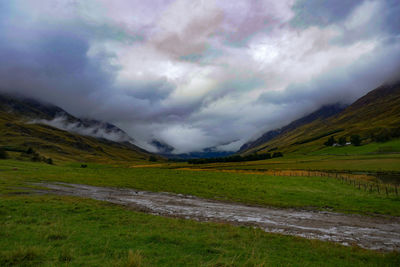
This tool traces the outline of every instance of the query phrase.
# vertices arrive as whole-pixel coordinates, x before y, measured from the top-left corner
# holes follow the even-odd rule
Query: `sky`
[[[113,123],[128,133],[138,145],[154,153],[157,149],[151,145],[152,139],[174,146],[174,154],[198,151],[211,147],[219,151],[236,151],[243,144],[267,131],[280,127],[313,111],[324,105],[336,103],[349,104],[383,83],[398,79],[400,69],[400,2],[396,0],[324,0],[197,0],[81,0],[0,0],[0,91],[21,94],[58,105],[75,116],[98,119]]]

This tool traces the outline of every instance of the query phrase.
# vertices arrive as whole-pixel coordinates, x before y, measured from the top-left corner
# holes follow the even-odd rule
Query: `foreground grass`
[[[70,197],[48,196],[4,196],[0,196],[0,266],[12,266],[16,265],[27,266],[37,265],[44,266],[264,266],[400,266],[400,257],[398,253],[384,254],[352,247],[346,247],[326,242],[308,240],[300,238],[265,233],[261,230],[213,223],[202,223],[186,220],[160,217],[132,211],[107,203]]]
[[[13,191],[13,187],[26,186],[26,182],[55,181],[87,184],[101,186],[121,187],[158,192],[162,191],[194,195],[206,198],[270,206],[333,210],[342,212],[368,214],[382,214],[400,216],[400,198],[365,192],[331,178],[315,177],[279,177],[264,175],[253,175],[249,174],[178,170],[155,168],[125,168],[102,165],[90,165],[85,169],[79,168],[77,163],[66,166],[52,166],[38,163],[22,162],[8,160],[0,162],[0,191],[6,192]]]

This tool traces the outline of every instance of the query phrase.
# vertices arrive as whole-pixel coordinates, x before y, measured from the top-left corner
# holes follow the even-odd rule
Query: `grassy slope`
[[[331,243],[274,234],[268,234],[258,229],[211,223],[201,223],[182,219],[166,218],[130,211],[120,207],[106,203],[69,197],[47,196],[10,196],[0,198],[0,266],[7,266],[177,266],[399,266],[400,258],[398,253],[381,254],[377,252],[342,246]]]
[[[57,181],[104,186],[124,187],[159,192],[170,192],[194,195],[206,198],[280,207],[291,207],[313,209],[325,209],[345,212],[366,214],[373,213],[400,216],[400,197],[388,196],[365,192],[332,178],[316,177],[279,177],[264,175],[214,172],[210,171],[193,171],[157,168],[125,168],[102,165],[90,165],[85,169],[79,168],[77,164],[65,166],[50,166],[45,164],[20,162],[7,160],[0,162],[1,175],[0,180],[0,188],[13,191],[11,187],[25,186],[26,181],[36,182],[41,181]]]
[[[392,88],[382,87],[374,90],[354,103],[342,112],[335,116],[327,120],[319,120],[312,122],[274,139],[253,149],[243,152],[246,154],[256,152],[266,152],[270,149],[276,147],[285,152],[308,153],[316,151],[325,148],[323,144],[330,135],[327,133],[334,131],[343,130],[333,134],[335,137],[346,136],[349,141],[349,135],[356,134],[361,135],[368,143],[368,138],[371,133],[376,133],[388,128],[394,128],[399,127],[400,121],[400,88],[398,84],[397,86]],[[305,141],[325,134],[327,135],[316,140],[299,144],[294,143]]]
[[[31,146],[42,155],[48,157],[55,159],[56,163],[64,161],[72,161],[89,162],[94,161],[108,163],[125,162],[141,162],[145,161],[149,158],[150,154],[134,146],[130,147],[117,143],[71,133],[45,125],[31,124],[25,122],[18,116],[5,112],[0,111],[0,147],[8,146],[26,149]]]

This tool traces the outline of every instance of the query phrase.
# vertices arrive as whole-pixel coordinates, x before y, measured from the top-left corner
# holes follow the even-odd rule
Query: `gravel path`
[[[268,232],[292,235],[313,239],[337,242],[346,245],[357,245],[366,249],[392,251],[400,251],[400,218],[396,217],[391,218],[373,217],[326,212],[300,210],[250,206],[236,203],[226,203],[178,194],[146,192],[129,189],[122,189],[63,183],[37,183],[37,185],[48,188],[53,194],[76,196],[90,198],[128,206],[157,215],[178,217],[203,221],[221,221],[241,225],[249,225],[256,226]]]

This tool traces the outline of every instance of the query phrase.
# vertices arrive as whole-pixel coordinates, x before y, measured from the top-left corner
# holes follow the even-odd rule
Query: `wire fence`
[[[277,176],[291,176],[314,177],[324,177],[338,179],[341,183],[350,185],[359,190],[371,193],[377,193],[382,195],[399,197],[399,189],[397,184],[393,184],[381,183],[376,176],[367,174],[358,174],[334,172],[310,171],[306,170],[268,170],[263,172],[268,175]]]

